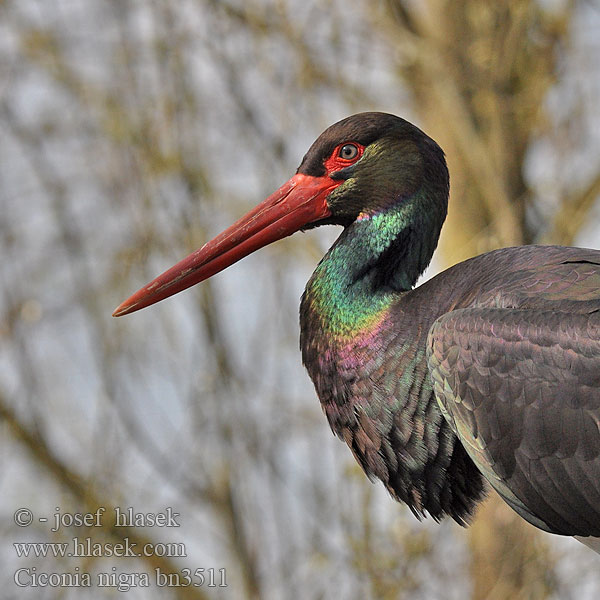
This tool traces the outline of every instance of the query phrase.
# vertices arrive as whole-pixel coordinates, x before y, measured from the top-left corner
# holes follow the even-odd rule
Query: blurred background
[[[445,148],[453,181],[450,214],[430,275],[458,261],[496,247],[526,243],[556,243],[600,247],[600,60],[600,6],[593,0],[390,0],[353,2],[305,0],[60,0],[0,0],[0,577],[2,598],[101,598],[118,596],[116,588],[17,587],[12,580],[17,568],[36,568],[37,572],[148,573],[203,569],[226,569],[226,587],[130,588],[126,598],[323,599],[583,599],[600,597],[598,558],[575,541],[539,533],[491,495],[469,530],[450,523],[420,522],[362,474],[345,445],[332,436],[299,356],[297,310],[302,289],[317,261],[340,231],[332,228],[296,235],[257,253],[193,290],[130,317],[111,319],[112,309],[144,283],[213,236],[292,175],[309,145],[326,126],[356,111],[382,109],[416,122]],[[55,558],[18,557],[13,542],[69,542],[75,535],[99,543],[184,543],[187,556]],[[172,506],[182,527],[116,529],[108,516],[101,527],[50,529],[56,506],[66,513],[95,511],[100,506],[158,513]],[[28,529],[15,526],[12,513],[21,506],[32,510],[36,520]]]

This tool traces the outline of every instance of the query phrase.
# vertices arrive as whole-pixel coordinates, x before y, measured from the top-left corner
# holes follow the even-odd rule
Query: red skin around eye
[[[363,155],[365,147],[362,145],[352,141],[348,141],[338,145],[333,151],[330,156],[324,163],[328,175],[351,165],[358,161]],[[353,158],[349,160],[339,156],[340,149],[347,144],[353,144],[358,150],[358,154]]]

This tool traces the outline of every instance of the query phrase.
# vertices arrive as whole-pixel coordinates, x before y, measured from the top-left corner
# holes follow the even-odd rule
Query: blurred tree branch
[[[600,173],[579,193],[566,197],[558,209],[553,221],[551,230],[543,237],[544,242],[565,245],[571,245],[575,243],[575,239],[578,233],[589,220],[591,211],[595,207],[600,196]]]

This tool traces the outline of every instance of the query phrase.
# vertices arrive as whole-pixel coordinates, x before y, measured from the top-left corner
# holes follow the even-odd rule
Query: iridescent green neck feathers
[[[341,235],[319,264],[308,284],[302,302],[302,314],[311,313],[312,319],[317,318],[321,329],[325,335],[346,337],[371,328],[384,317],[388,309],[398,298],[398,294],[410,290],[430,260],[436,245],[444,215],[438,220],[435,211],[422,212],[427,202],[421,191],[376,214],[361,214]]]

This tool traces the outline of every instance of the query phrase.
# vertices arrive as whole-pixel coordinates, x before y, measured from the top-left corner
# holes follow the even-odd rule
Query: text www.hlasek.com
[[[146,543],[138,549],[136,544],[125,537],[121,543],[104,543],[94,542],[89,538],[80,539],[76,537],[69,542],[27,542],[13,543],[17,556],[21,558],[30,557],[52,557],[56,558],[75,557],[147,557],[151,556],[170,557],[187,557],[185,544],[172,542],[166,543]]]

